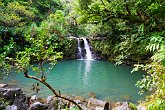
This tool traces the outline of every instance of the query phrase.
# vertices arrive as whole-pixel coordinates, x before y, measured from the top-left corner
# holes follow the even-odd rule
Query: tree
[[[27,47],[25,47],[24,51],[18,52],[16,54],[16,59],[12,59],[12,60],[14,63],[14,68],[16,68],[16,70],[21,71],[23,72],[25,77],[28,78],[30,78],[38,81],[47,87],[53,92],[55,96],[66,100],[74,104],[80,109],[82,108],[77,104],[77,103],[72,100],[68,98],[64,97],[53,88],[46,82],[46,77],[49,72],[49,71],[57,62],[57,60],[62,58],[62,51],[61,53],[59,49],[60,47],[60,42],[62,42],[61,37],[63,40],[63,38],[66,34],[65,24],[65,20],[62,11],[58,10],[55,14],[50,14],[50,15],[47,20],[42,22],[39,28],[34,23],[31,27],[31,28],[30,32],[25,35],[26,41],[29,42],[30,45]],[[30,68],[31,68],[37,73],[37,77],[29,75],[28,70]],[[46,63],[50,63],[50,67],[47,69],[42,66]],[[38,66],[39,67],[35,67],[32,63],[33,62],[37,62]]]
[[[144,90],[149,90],[151,93],[147,99],[145,103],[148,107],[148,109],[154,110],[158,109],[163,110],[165,105],[164,104],[165,100],[163,98],[165,94],[164,85],[165,84],[164,80],[164,65],[163,67],[165,57],[164,52],[165,38],[164,40],[165,32],[165,14],[164,16],[165,10],[165,0],[76,0],[75,4],[78,15],[79,13],[79,18],[77,18],[78,23],[84,23],[88,25],[94,24],[91,29],[93,33],[92,36],[101,36],[99,37],[107,36],[102,40],[91,41],[95,51],[101,54],[108,59],[115,61],[119,64],[126,62],[130,62],[137,63],[135,70],[139,67],[147,72],[149,74],[145,78],[138,82],[137,85]]]
[[[2,2],[0,2],[1,6],[2,6],[3,10],[0,14],[5,16],[3,16],[1,20],[0,18],[0,23],[2,23],[2,28],[7,28],[12,30],[12,28],[16,29],[18,27],[19,29],[22,25],[21,24],[26,27],[26,31],[21,32],[22,36],[24,39],[27,45],[23,45],[22,49],[18,51],[18,50],[14,51],[13,55],[11,55],[15,47],[17,42],[9,35],[9,41],[6,45],[2,44],[3,47],[5,47],[0,53],[0,66],[1,70],[6,70],[13,69],[13,68],[18,72],[23,72],[23,73],[26,78],[30,78],[38,81],[47,87],[53,92],[55,96],[61,98],[70,102],[74,104],[81,110],[81,107],[74,101],[68,98],[61,96],[61,95],[60,91],[59,93],[46,82],[46,77],[49,72],[49,71],[57,62],[57,60],[61,59],[63,54],[61,49],[65,42],[65,37],[67,33],[67,24],[63,11],[59,10],[56,11],[56,12],[49,15],[46,20],[43,21],[39,24],[33,22],[33,23],[29,23],[25,15],[30,13],[30,11],[26,11],[27,7],[22,5],[21,6],[19,2],[10,2],[6,3],[6,7]],[[30,68],[37,73],[37,76],[35,76],[29,75],[29,71],[27,70]],[[14,12],[13,13],[14,17],[8,20],[4,18],[3,17],[7,17],[7,16],[11,17],[13,15],[7,15],[8,11]],[[46,63],[50,63],[50,67],[47,69],[42,66]],[[36,68],[33,64],[35,62],[39,65]],[[4,38],[0,40],[0,42],[4,43]],[[32,25],[28,27],[29,24],[30,24]],[[12,21],[13,18],[13,23]]]

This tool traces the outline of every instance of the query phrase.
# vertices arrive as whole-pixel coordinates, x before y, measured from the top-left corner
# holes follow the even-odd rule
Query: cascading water
[[[83,59],[82,54],[82,52],[80,44],[80,39],[78,37],[77,41],[78,39],[78,56],[81,58],[79,59]]]
[[[86,38],[83,38],[84,43],[84,47],[86,51],[86,60],[94,60],[92,58],[92,54],[90,50],[90,48],[88,42]]]
[[[92,59],[92,52],[90,51],[90,47],[86,38],[77,38],[77,42],[78,42],[78,56],[80,58],[80,60],[94,60]],[[83,42],[84,42],[84,48],[82,49],[82,47],[81,47],[81,40],[80,39],[83,39]],[[85,58],[84,58],[84,55],[85,55]],[[86,51],[84,52],[84,50]],[[85,53],[85,54],[84,54]]]

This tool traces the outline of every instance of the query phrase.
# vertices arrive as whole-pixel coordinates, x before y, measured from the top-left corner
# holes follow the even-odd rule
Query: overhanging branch
[[[55,97],[57,97],[68,101],[74,104],[81,110],[82,110],[82,109],[79,104],[72,100],[68,98],[60,96],[62,95],[58,93],[54,90],[56,89],[54,89],[46,82],[44,81],[46,80],[40,79],[39,78],[29,75],[28,76],[28,71],[29,70],[25,69],[23,71],[25,77],[28,78],[36,80],[43,84],[47,87],[54,93]]]

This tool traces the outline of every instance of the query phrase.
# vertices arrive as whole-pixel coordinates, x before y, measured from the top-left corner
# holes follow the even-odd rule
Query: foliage
[[[148,107],[149,110],[153,110],[157,109],[161,110],[165,109],[165,98],[164,100],[165,92],[165,67],[164,63],[165,53],[164,48],[162,48],[159,50],[153,55],[152,60],[153,60],[150,64],[142,65],[134,65],[137,67],[133,69],[136,70],[138,70],[140,68],[146,71],[148,75],[143,78],[142,80],[138,81],[136,85],[141,89],[140,93],[143,93],[145,91],[149,91],[151,92],[151,96],[150,96],[146,99]]]
[[[55,96],[61,98],[70,102],[74,104],[80,109],[82,108],[75,102],[74,101],[64,97],[62,97],[60,93],[59,93],[46,82],[46,78],[48,74],[50,69],[58,62],[56,61],[60,59],[64,56],[62,56],[63,51],[68,50],[69,47],[70,49],[70,43],[65,38],[68,33],[68,25],[65,18],[65,14],[63,10],[56,10],[60,7],[57,6],[54,11],[54,8],[52,11],[51,2],[55,3],[55,1],[54,0],[46,1],[42,1],[38,0],[36,5],[32,3],[35,1],[30,1],[30,5],[26,3],[28,2],[22,1],[19,2],[17,1],[0,2],[0,4],[2,7],[0,23],[2,23],[1,28],[6,30],[2,30],[2,35],[1,33],[2,38],[0,42],[2,42],[2,48],[0,52],[1,63],[0,68],[4,69],[6,64],[7,65],[11,68],[8,69],[14,68],[17,72],[23,72],[23,73],[26,78],[30,78],[36,80],[41,83],[47,87],[53,92]],[[47,14],[45,18],[47,18],[47,19],[40,21],[34,22],[37,18],[35,14],[38,13],[44,10],[49,10],[49,12],[47,13],[41,13],[43,14]],[[23,44],[21,49],[17,49],[16,47],[18,46],[20,40],[19,38],[17,42],[16,36],[18,35],[23,39],[24,44]],[[29,70],[27,69],[31,69],[37,73],[34,76],[29,74]],[[50,64],[49,68],[45,68],[43,65],[46,63]],[[23,32],[19,30],[19,31],[16,32],[17,29],[20,29],[23,28]],[[38,67],[34,66],[34,61],[35,63]],[[40,5],[39,8],[37,4],[41,4]],[[7,43],[4,43],[6,39]],[[41,20],[41,16],[39,19]],[[13,31],[15,32],[17,33],[13,33]],[[28,18],[31,17],[30,19]],[[63,49],[64,46],[64,50]]]
[[[112,61],[113,56],[113,52],[112,48],[113,46],[109,43],[111,42],[104,41],[104,40],[100,42],[101,41],[95,40],[94,40],[91,42],[93,50],[97,53],[101,54],[101,56],[100,57],[109,59],[110,60],[111,59]]]
[[[10,2],[5,5],[0,1],[1,6],[0,17],[1,15],[0,20],[1,27],[0,25],[1,32],[2,31],[10,31],[15,32],[13,31],[21,30],[21,28],[22,28],[28,23],[30,22],[28,21],[32,21],[32,20],[35,16],[33,12],[30,11],[27,7],[23,5],[18,2],[14,1],[16,2]]]
[[[15,56],[15,51],[16,53],[15,46],[15,41],[14,43],[13,38],[11,38],[9,44],[3,45],[2,45],[0,44],[2,47],[0,49],[0,53],[1,51],[0,56],[0,78],[6,77],[9,73],[12,67],[12,63],[10,63],[9,59],[11,58],[7,57],[11,55]],[[1,43],[3,44],[3,42]],[[9,63],[6,63],[7,62]]]
[[[93,42],[93,46],[98,48],[96,50],[100,51],[100,54],[101,53],[106,54],[106,56],[118,56],[115,58],[111,57],[116,60],[119,64],[120,61],[121,63],[128,59],[129,60],[134,60],[131,62],[137,62],[142,63],[146,58],[146,60],[152,55],[153,51],[148,52],[149,48],[153,50],[160,48],[160,45],[162,45],[163,38],[164,34],[163,30],[165,29],[163,27],[164,21],[163,22],[164,16],[161,16],[160,15],[160,12],[155,10],[161,10],[161,12],[165,11],[165,10],[160,8],[160,7],[164,7],[164,2],[162,1],[145,1],[139,0],[141,1],[131,0],[124,1],[118,0],[111,0],[113,1],[106,0],[86,1],[78,0],[73,4],[76,5],[77,14],[78,13],[80,17],[77,18],[78,23],[84,23],[88,26],[89,24],[90,28],[90,34],[88,35],[92,36],[107,37],[107,41],[103,41],[105,42],[109,42],[109,45],[102,43],[98,46],[98,45],[97,41],[95,45]],[[153,8],[153,4],[157,4],[157,8]],[[104,49],[106,47],[110,47],[109,49],[105,49],[105,52]],[[155,17],[159,15],[160,17],[159,18]],[[154,11],[154,16],[153,13],[153,9]],[[103,49],[101,52],[100,50],[102,49]],[[156,22],[156,24],[153,23]],[[90,25],[93,24],[93,26]]]
[[[74,40],[66,39],[66,35],[72,35],[77,37],[82,36],[90,36],[92,41],[91,42],[94,50],[103,57],[109,60],[114,61],[118,64],[132,62],[136,64],[133,71],[140,69],[146,70],[147,74],[142,80],[138,81],[136,85],[142,89],[140,93],[147,91],[150,91],[150,96],[146,99],[145,103],[150,110],[160,109],[164,110],[165,80],[165,40],[165,0],[76,0],[69,2],[68,1],[52,0],[45,1],[41,0],[29,0],[28,2],[25,0],[0,0],[0,68],[5,67],[4,71],[6,71],[13,66],[24,72],[26,77],[35,79],[45,83],[45,79],[47,74],[45,70],[42,66],[46,61],[54,65],[57,61],[57,59],[62,58],[63,54],[65,56],[70,55],[74,45],[76,45]],[[37,79],[28,75],[27,68],[33,68],[33,69],[41,80]],[[32,65],[33,61],[38,63],[38,68]],[[12,60],[13,64],[10,64]]]
[[[163,14],[160,13],[165,12],[165,10],[161,8],[165,7],[165,2],[156,0],[157,1],[148,0],[150,1],[138,0],[129,0],[125,1],[119,0],[98,0],[92,1],[94,0],[87,1],[77,0],[74,4],[78,13],[80,17],[77,18],[78,23],[84,23],[88,26],[89,24],[90,28],[90,36],[102,37],[106,37],[108,39],[105,41],[105,40],[100,42],[100,43],[97,42],[93,43],[94,49],[107,56],[109,56],[109,59],[114,59],[116,60],[118,64],[122,63],[128,60],[134,62],[140,63],[144,62],[144,60],[148,61],[149,57],[151,57],[153,53],[164,45],[164,18]],[[109,47],[108,49],[104,49],[105,47]],[[101,42],[108,42],[109,43],[103,43]],[[117,58],[115,58],[111,56],[115,56]],[[93,26],[90,25],[93,24]]]
[[[74,4],[76,4],[76,9],[80,17],[77,18],[78,23],[83,23],[90,26],[90,30],[91,34],[88,34],[95,39],[102,39],[98,40],[92,41],[92,45],[94,50],[98,53],[102,54],[106,58],[113,61],[115,60],[118,65],[125,62],[132,62],[137,64],[134,70],[142,69],[146,71],[148,75],[144,76],[142,80],[138,81],[136,85],[142,89],[141,94],[145,91],[150,91],[150,96],[146,100],[146,104],[149,110],[164,109],[164,98],[165,92],[164,88],[165,80],[164,74],[165,56],[164,49],[165,41],[164,37],[165,35],[164,31],[165,21],[165,1],[163,0],[76,0]],[[90,25],[93,24],[93,26]]]
[[[9,101],[8,103],[4,98],[0,98],[0,109],[3,110],[4,110],[7,105],[9,105]]]
[[[56,11],[57,10],[62,9],[62,5],[60,1],[58,0],[51,0],[47,1],[37,0],[38,1],[31,0],[27,2],[26,0],[0,0],[0,25],[0,42],[3,42],[1,43],[0,44],[2,48],[5,45],[10,45],[10,39],[13,38],[13,41],[16,43],[15,50],[19,51],[24,49],[22,48],[29,44],[25,41],[24,35],[26,32],[27,34],[28,27],[35,22],[36,22],[38,26],[44,20],[51,14],[55,13]],[[3,52],[3,49],[0,49],[0,53]],[[50,10],[52,11],[49,11]]]
[[[129,107],[133,110],[137,110],[137,108],[135,104],[131,103],[129,103]]]
[[[62,40],[63,40],[66,32],[65,25],[66,27],[65,22],[64,16],[62,12],[63,11],[57,10],[55,14],[50,14],[50,15],[46,21],[43,21],[39,27],[34,23],[31,26],[29,31],[25,36],[26,41],[30,44],[28,47],[25,47],[24,51],[19,52],[17,53],[16,62],[15,60],[16,65],[15,66],[22,71],[26,68],[28,68],[32,67],[32,69],[36,71],[42,78],[45,78],[47,73],[44,74],[44,70],[46,70],[41,66],[45,63],[49,61],[53,65],[58,61],[56,60],[62,58],[62,52],[60,52],[60,48]],[[39,68],[33,67],[31,63],[32,62],[38,62],[39,66]]]

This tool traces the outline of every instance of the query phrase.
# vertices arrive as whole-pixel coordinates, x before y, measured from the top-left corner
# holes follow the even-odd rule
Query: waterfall
[[[86,38],[83,38],[84,43],[84,47],[86,51],[86,60],[94,60],[92,58],[92,54],[90,50],[90,48],[88,42]]]
[[[79,55],[81,60],[82,58],[83,60],[82,53],[81,50],[82,52],[80,44],[80,39],[78,37],[78,57]]]

